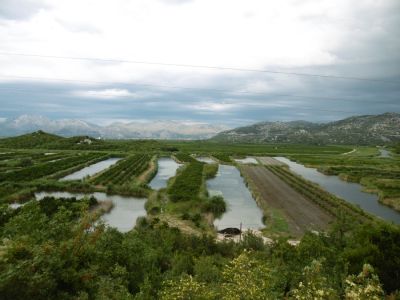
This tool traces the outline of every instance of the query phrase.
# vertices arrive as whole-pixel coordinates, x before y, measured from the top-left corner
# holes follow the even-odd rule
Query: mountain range
[[[87,135],[88,136],[112,139],[207,139],[224,130],[228,129],[228,126],[188,122],[170,121],[138,122],[131,122],[127,123],[117,122],[111,124],[107,126],[101,126],[86,122],[81,120],[71,119],[51,120],[42,116],[22,115],[15,118],[6,119],[0,122],[0,136],[5,137],[20,135],[40,130],[66,137]]]
[[[0,124],[0,136],[6,137],[19,135],[40,130],[66,137],[77,136],[91,136],[96,138],[119,139],[209,139],[222,142],[257,143],[290,143],[313,144],[344,144],[377,145],[400,142],[400,113],[385,113],[378,115],[353,116],[342,120],[326,123],[315,123],[304,121],[278,122],[262,122],[247,126],[228,130],[226,126],[173,121],[136,122],[124,123],[113,123],[107,126],[100,126],[80,120],[69,119],[53,120],[40,116],[23,115],[16,118],[3,120]]]
[[[213,137],[212,140],[223,142],[269,143],[274,142],[288,143],[325,144],[346,144],[375,145],[386,144],[400,141],[400,113],[385,113],[378,115],[353,116],[342,120],[326,123],[313,123],[305,121],[279,122],[263,122],[222,132]]]

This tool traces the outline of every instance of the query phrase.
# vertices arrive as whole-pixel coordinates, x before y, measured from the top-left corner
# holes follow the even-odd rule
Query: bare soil
[[[306,198],[295,190],[266,168],[262,166],[243,166],[241,169],[245,176],[252,180],[260,196],[259,201],[263,201],[267,207],[280,210],[284,215],[288,223],[291,234],[295,236],[302,236],[306,230],[319,230],[327,228],[333,217],[326,212],[316,204]]]

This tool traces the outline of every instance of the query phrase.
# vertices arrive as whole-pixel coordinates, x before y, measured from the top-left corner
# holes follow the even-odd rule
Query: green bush
[[[204,211],[213,213],[215,217],[219,217],[220,216],[225,212],[226,212],[226,204],[222,196],[214,196],[206,202],[205,201],[203,208]]]

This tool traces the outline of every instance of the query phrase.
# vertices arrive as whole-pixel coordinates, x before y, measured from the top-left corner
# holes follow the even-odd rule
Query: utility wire
[[[399,80],[391,80],[368,78],[359,77],[341,76],[318,74],[279,71],[258,69],[253,69],[230,67],[226,67],[203,65],[185,64],[167,63],[159,62],[141,61],[121,59],[92,58],[86,57],[78,57],[64,56],[48,55],[21,53],[4,52],[0,52],[0,55],[7,56],[34,57],[40,58],[55,59],[78,60],[97,61],[106,62],[125,63],[136,64],[153,65],[173,67],[192,68],[206,69],[215,70],[227,70],[232,71],[265,73],[286,75],[293,76],[299,76],[329,79],[355,80],[358,81],[379,82],[384,83],[395,83],[399,84],[400,82]]]

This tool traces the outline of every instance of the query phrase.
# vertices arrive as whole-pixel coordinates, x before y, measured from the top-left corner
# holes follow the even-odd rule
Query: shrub
[[[222,196],[214,196],[206,202],[203,207],[204,211],[213,213],[215,217],[219,217],[221,215],[225,212],[226,212],[226,204]]]

